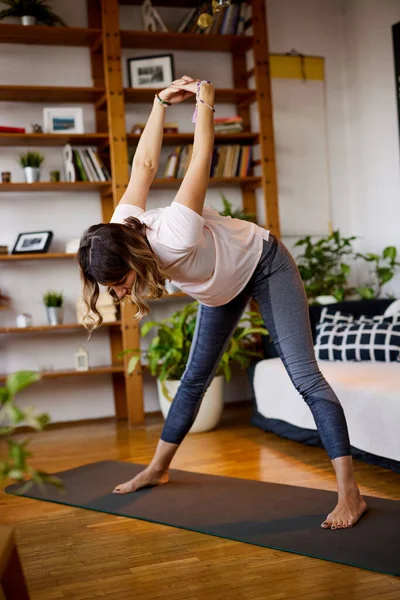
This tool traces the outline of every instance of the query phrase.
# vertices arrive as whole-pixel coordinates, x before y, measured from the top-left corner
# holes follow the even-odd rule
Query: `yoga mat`
[[[144,489],[125,495],[112,494],[115,486],[128,480],[144,469],[146,465],[107,460],[56,473],[64,482],[66,492],[62,494],[55,488],[46,484],[44,495],[35,485],[23,496],[36,499],[143,520],[261,546],[344,564],[400,577],[400,501],[366,496],[369,510],[353,528],[336,530],[322,529],[319,525],[333,509],[338,501],[336,492],[310,488],[190,472],[176,469],[169,469],[170,479],[168,484]],[[14,484],[6,487],[6,492],[13,494],[20,486]]]

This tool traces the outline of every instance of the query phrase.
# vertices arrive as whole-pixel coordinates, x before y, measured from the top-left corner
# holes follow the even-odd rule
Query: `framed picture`
[[[174,71],[174,59],[172,54],[162,54],[143,57],[127,58],[128,70],[128,75],[129,87],[134,88],[160,88],[168,87],[175,78]]]
[[[11,254],[45,253],[47,252],[53,236],[53,232],[49,231],[42,231],[38,232],[28,232],[19,234]]]
[[[55,107],[57,108],[43,108],[43,129],[44,133],[62,134],[75,133],[84,133],[83,120],[83,109],[81,108]]]

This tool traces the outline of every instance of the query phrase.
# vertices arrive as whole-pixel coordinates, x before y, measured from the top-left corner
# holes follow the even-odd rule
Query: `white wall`
[[[331,196],[333,207],[333,226],[346,235],[363,235],[364,250],[378,251],[389,243],[398,245],[399,199],[400,194],[398,126],[395,103],[393,54],[391,44],[391,25],[400,19],[399,0],[268,0],[268,24],[271,53],[283,53],[295,49],[303,54],[323,56],[326,60],[326,94]],[[55,232],[54,250],[62,250],[67,238],[80,236],[85,227],[100,220],[100,202],[97,194],[1,194],[0,243],[13,244],[19,232],[49,227]],[[0,79],[4,84],[71,85],[91,85],[89,56],[87,49],[4,45],[0,49]],[[75,299],[79,293],[79,278],[75,266],[64,261],[59,263],[22,263],[1,266],[0,287],[13,296],[13,311],[0,312],[0,325],[12,324],[16,313],[24,310],[32,313],[37,324],[45,320],[41,299],[43,291],[50,288],[62,289],[66,296],[67,308],[66,321],[73,320]],[[48,410],[53,420],[65,420],[112,415],[114,411],[110,376],[45,381],[25,393],[22,402],[35,403],[39,410]],[[77,332],[53,335],[51,339],[43,335],[27,336],[23,334],[0,340],[0,373],[20,368],[35,368],[52,363],[55,368],[72,367],[74,351],[86,340]],[[219,86],[232,86],[232,73],[229,55],[174,52],[177,76],[186,73],[201,78],[209,78]],[[41,120],[43,104],[0,103],[0,121],[5,124],[25,126],[30,132],[30,123]],[[53,7],[70,25],[86,26],[85,2],[54,0]],[[97,331],[88,345],[92,365],[109,363],[109,349],[106,331]],[[12,170],[13,181],[24,179],[16,160],[22,148],[0,148],[0,170]],[[192,104],[169,108],[167,120],[179,122],[181,131],[191,131]],[[226,401],[251,397],[244,372],[226,387]],[[126,29],[141,27],[139,8],[121,7],[121,27]],[[145,376],[145,411],[158,410],[155,381]],[[127,127],[147,119],[149,105],[136,105],[127,108]],[[61,165],[60,150],[42,149],[46,157],[44,176]],[[153,191],[149,198],[149,208],[169,204],[173,197],[172,191]],[[162,318],[180,307],[181,303],[155,307],[152,319]],[[166,22],[172,26],[181,18],[182,11],[159,9]],[[93,107],[88,104],[85,109],[85,131],[94,131]],[[217,208],[221,207],[218,190],[209,190],[206,202]],[[240,206],[240,192],[226,188],[225,192],[235,206]],[[124,57],[159,52],[149,49],[124,51]],[[219,105],[219,114],[234,115],[234,107]],[[399,295],[400,285],[398,277],[391,289]],[[290,248],[294,240],[284,236],[284,240]],[[169,152],[164,148],[162,158]]]

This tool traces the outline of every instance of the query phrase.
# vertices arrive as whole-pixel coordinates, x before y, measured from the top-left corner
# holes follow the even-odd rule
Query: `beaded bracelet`
[[[171,102],[170,104],[169,102],[164,100],[159,97],[158,92],[157,94],[156,92],[155,97],[161,105],[166,106],[171,106]]]
[[[198,102],[200,102],[204,104],[210,108],[215,113],[215,109],[199,97],[200,92],[200,88],[203,83],[211,83],[211,82],[207,80],[203,80],[198,82],[197,83],[196,102],[196,106],[192,119],[192,123],[196,123],[197,115],[197,108]]]

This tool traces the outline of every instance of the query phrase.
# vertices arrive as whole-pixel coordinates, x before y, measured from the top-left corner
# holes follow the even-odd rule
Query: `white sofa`
[[[317,361],[321,371],[334,390],[342,404],[348,426],[351,446],[374,455],[400,462],[400,364],[395,362],[343,362]],[[257,413],[266,419],[280,420],[302,429],[317,431],[311,411],[292,383],[281,360],[277,357],[259,361],[255,367],[253,385]]]
[[[400,474],[400,362],[385,362],[355,361],[347,362],[318,360],[319,368],[336,393],[343,407],[348,427],[352,453],[353,457],[390,469]],[[264,358],[253,364],[248,372],[253,391],[253,410],[251,424],[265,431],[272,432],[282,437],[307,444],[323,447],[311,411],[292,383],[281,361],[271,340],[263,336],[263,348]],[[356,318],[361,316],[388,315],[392,308],[398,310],[400,301],[395,304],[391,299],[375,299],[367,301],[347,301],[330,305],[343,313],[352,314]],[[310,319],[314,344],[316,340],[316,326],[320,319],[323,306],[312,305],[310,309]]]

